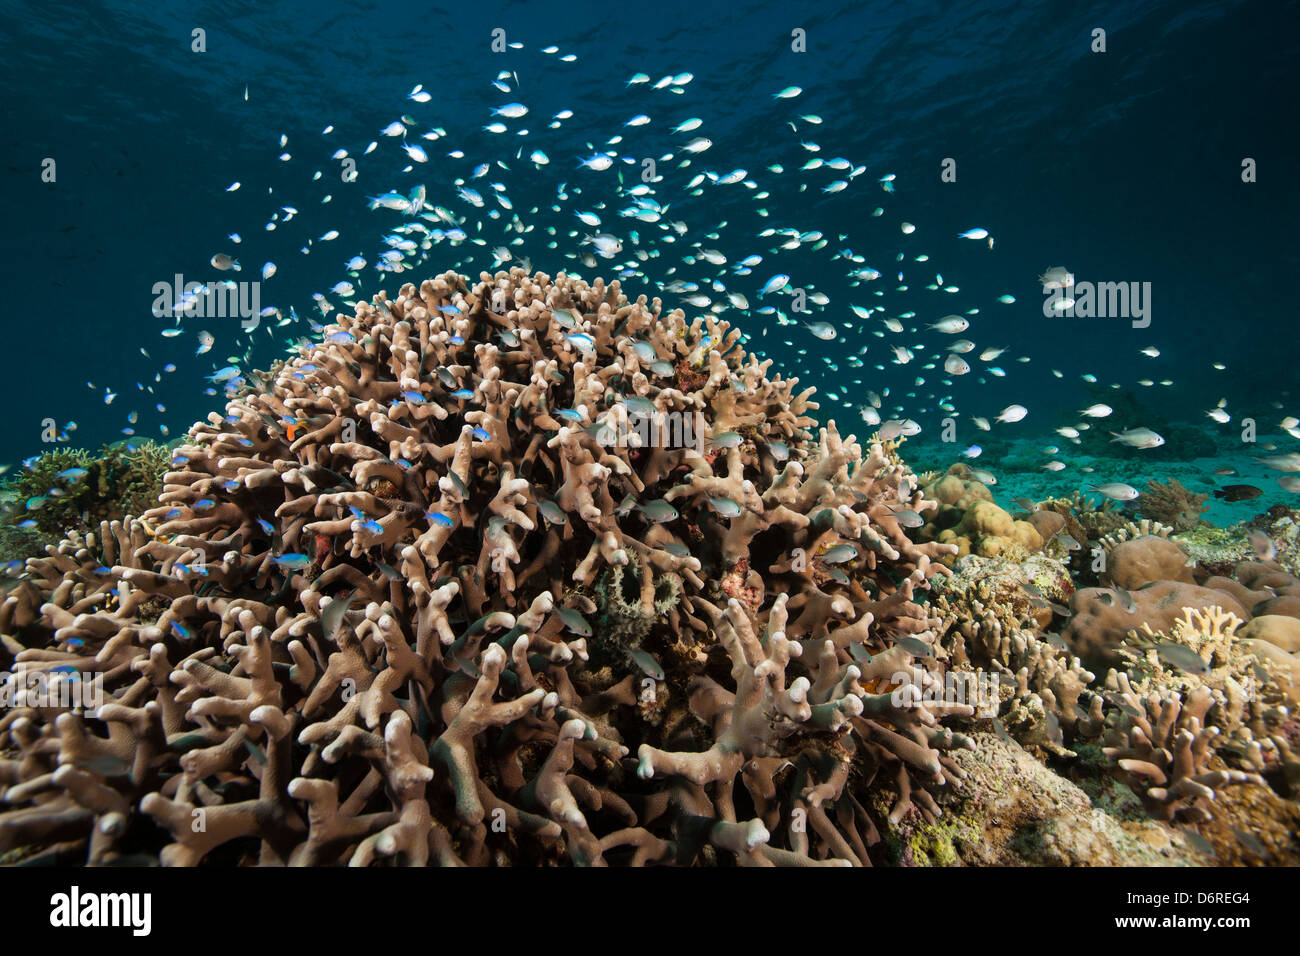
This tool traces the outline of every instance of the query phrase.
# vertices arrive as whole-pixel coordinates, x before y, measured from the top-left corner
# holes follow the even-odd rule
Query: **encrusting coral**
[[[809,397],[739,348],[739,331],[622,295],[618,285],[511,270],[469,281],[452,272],[359,305],[260,387],[234,397],[178,447],[158,505],[139,517],[105,521],[34,558],[0,607],[1,652],[16,681],[36,674],[103,685],[102,707],[65,710],[34,700],[0,718],[0,848],[55,846],[95,864],[146,857],[166,863],[371,864],[624,863],[867,864],[879,836],[865,791],[890,793],[890,820],[935,816],[934,790],[962,777],[945,751],[971,743],[939,722],[972,709],[935,699],[930,645],[937,620],[920,600],[954,547],[909,541],[901,522],[934,511],[911,473],[878,444],[864,449],[829,423],[814,436]]]

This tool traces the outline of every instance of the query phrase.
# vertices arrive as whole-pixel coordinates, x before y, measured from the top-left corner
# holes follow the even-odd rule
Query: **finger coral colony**
[[[811,394],[746,353],[726,323],[624,297],[617,284],[514,270],[468,279],[452,272],[375,297],[191,431],[174,453],[154,507],[77,532],[31,560],[0,606],[1,657],[11,685],[103,692],[77,706],[11,706],[0,719],[0,850],[15,859],[43,853],[86,864],[451,865],[854,865],[916,860],[919,843],[982,787],[981,760],[1010,747],[1053,761],[1097,761],[1150,817],[1132,826],[1204,827],[1195,844],[1213,854],[1214,824],[1248,826],[1251,812],[1286,820],[1300,773],[1294,750],[1300,584],[1281,561],[1196,557],[1159,525],[1129,526],[1080,502],[1050,501],[1012,516],[964,474],[914,476],[891,441],[859,441],[813,419]],[[1293,843],[1258,830],[1259,854],[1294,861]],[[991,694],[953,695],[959,675],[992,677]],[[1110,558],[1104,571],[1084,567],[1094,550]],[[1180,835],[1169,852],[1194,853]]]

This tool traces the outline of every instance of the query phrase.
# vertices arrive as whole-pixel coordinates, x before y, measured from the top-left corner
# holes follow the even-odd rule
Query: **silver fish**
[[[573,609],[561,607],[556,609],[556,613],[568,629],[583,637],[591,637],[593,632],[590,626],[583,616]]]
[[[630,660],[648,676],[657,681],[665,680],[665,673],[656,659],[647,652],[638,648],[629,647],[624,650]]]
[[[822,561],[827,564],[840,564],[855,559],[859,554],[856,548],[849,544],[839,544],[829,549],[820,556]]]

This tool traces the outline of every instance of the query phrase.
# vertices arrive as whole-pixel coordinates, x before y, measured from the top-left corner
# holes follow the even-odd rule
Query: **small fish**
[[[826,341],[835,340],[837,332],[829,323],[823,322],[805,323],[805,325],[811,334],[820,339]]]
[[[1087,408],[1080,410],[1079,414],[1086,417],[1101,418],[1109,416],[1114,411],[1111,407],[1101,403],[1097,403]]]
[[[545,519],[552,524],[563,524],[567,522],[567,516],[557,503],[549,499],[545,499],[539,502],[538,507],[540,512]]]
[[[625,652],[630,660],[644,673],[649,677],[657,681],[665,680],[665,673],[656,659],[647,652],[638,648],[627,647]]]
[[[1300,471],[1300,453],[1293,452],[1288,454],[1273,456],[1266,458],[1257,458],[1255,459],[1273,469],[1290,472]]]
[[[333,638],[338,627],[349,607],[353,596],[349,595],[345,597],[334,597],[322,613],[320,618],[324,635],[327,640]]]
[[[1156,652],[1160,659],[1187,673],[1198,675],[1208,673],[1210,668],[1205,660],[1188,646],[1172,642],[1161,642],[1156,645]]]
[[[996,418],[995,421],[1012,423],[1021,421],[1028,414],[1028,410],[1024,406],[1018,405],[1011,405],[1003,409]]]
[[[859,552],[850,544],[845,543],[832,547],[820,555],[820,559],[825,563],[831,565],[844,563],[859,557]]]
[[[590,626],[583,616],[573,609],[561,607],[556,609],[556,614],[569,630],[583,637],[591,637],[593,632]]]
[[[1120,433],[1110,432],[1113,436],[1111,442],[1120,442],[1130,447],[1141,449],[1146,449],[1158,447],[1164,444],[1165,440],[1162,436],[1148,428],[1133,428]]]
[[[933,650],[931,646],[915,637],[907,636],[897,641],[896,646],[900,647],[912,656],[928,658],[933,656]]]
[[[1260,840],[1250,833],[1234,827],[1232,831],[1239,841],[1248,851],[1265,860],[1269,859],[1270,855],[1267,849]]]
[[[638,504],[636,508],[649,519],[656,523],[665,523],[675,520],[680,516],[677,510],[669,501],[658,499],[644,504]]]
[[[937,323],[927,326],[929,328],[945,334],[954,334],[962,332],[969,328],[969,322],[964,317],[956,315],[949,315],[940,319]]]
[[[1129,485],[1121,482],[1112,482],[1100,486],[1094,485],[1089,486],[1092,490],[1096,490],[1106,497],[1121,501],[1128,501],[1135,500],[1140,494],[1136,489]]]
[[[911,509],[894,509],[892,513],[896,519],[900,527],[907,528],[918,528],[923,526],[925,522],[923,517],[917,512]]]
[[[1277,549],[1272,539],[1266,534],[1260,531],[1250,531],[1247,536],[1248,542],[1257,558],[1262,561],[1270,561],[1275,559],[1277,555]]]
[[[430,511],[425,513],[426,518],[433,524],[443,527],[451,528],[455,526],[455,521],[444,513]]]
[[[398,570],[383,562],[376,562],[376,566],[388,581],[401,582],[405,580],[403,575]]]
[[[1214,490],[1213,494],[1215,498],[1224,500],[1226,502],[1234,502],[1254,499],[1260,497],[1263,493],[1262,489],[1252,485],[1244,484],[1233,484]]]
[[[944,367],[945,371],[952,375],[963,375],[970,372],[970,365],[958,355],[952,354],[947,357],[944,363]]]
[[[305,554],[295,553],[287,553],[279,556],[273,557],[273,562],[282,568],[291,569],[300,569],[308,567],[313,563],[311,558]]]
[[[739,504],[730,498],[709,496],[706,500],[716,513],[725,518],[733,518],[739,516],[743,510]]]
[[[1180,829],[1190,846],[1198,852],[1217,860],[1217,854],[1211,842],[1199,833],[1189,827],[1185,827]]]
[[[1074,285],[1074,276],[1064,267],[1051,267],[1038,277],[1045,290],[1058,289],[1065,289]]]
[[[1131,594],[1124,588],[1116,587],[1114,591],[1118,606],[1122,608],[1126,613],[1134,613],[1137,609],[1137,605],[1135,600]]]

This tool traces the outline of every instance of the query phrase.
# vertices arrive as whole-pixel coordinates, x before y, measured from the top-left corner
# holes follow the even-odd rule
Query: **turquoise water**
[[[999,475],[998,495],[1064,493],[1097,482],[1178,478],[1195,492],[1243,482],[1263,490],[1254,501],[1216,504],[1207,517],[1224,524],[1294,498],[1256,458],[1300,448],[1280,424],[1297,412],[1288,286],[1296,271],[1295,126],[1277,113],[1295,84],[1296,4],[760,4],[746,10],[681,3],[626,9],[589,3],[428,8],[399,4],[166,5],[6,4],[3,43],[8,357],[0,459],[9,469],[53,446],[174,438],[224,401],[219,368],[263,369],[349,302],[451,268],[471,275],[496,266],[495,247],[538,270],[622,277],[625,289],[695,313],[715,311],[747,332],[747,345],[823,393],[821,416],[866,436],[875,393],[879,419],[916,422],[906,455],[915,468],[945,468],[975,444],[982,452],[968,461]],[[256,282],[264,315],[250,332],[236,317],[157,316],[158,284],[184,280]],[[1045,315],[1041,274],[1060,265],[1084,283],[1138,283],[1150,312],[1109,318]],[[425,188],[420,211],[370,207],[369,197]],[[1143,426],[1160,434],[1161,447],[1127,450],[1108,434]],[[586,235],[611,235],[621,249],[584,262]],[[970,371],[954,375],[942,365],[960,339]],[[949,314],[970,325],[956,334],[927,328]],[[399,252],[403,273],[377,271],[383,252]],[[1028,409],[1021,422],[993,421],[1014,404]],[[1077,414],[1097,402],[1114,408],[1104,419]],[[239,259],[240,272],[213,267],[218,253]],[[790,276],[783,290],[758,296],[774,275]],[[578,165],[598,152],[610,157],[607,170]],[[511,102],[528,108],[523,116],[492,115]],[[1088,424],[1077,444],[1056,430]],[[833,340],[811,334],[811,323],[828,323]],[[1244,161],[1253,160],[1257,181],[1243,182]],[[1222,399],[1228,423],[1209,418]]]

